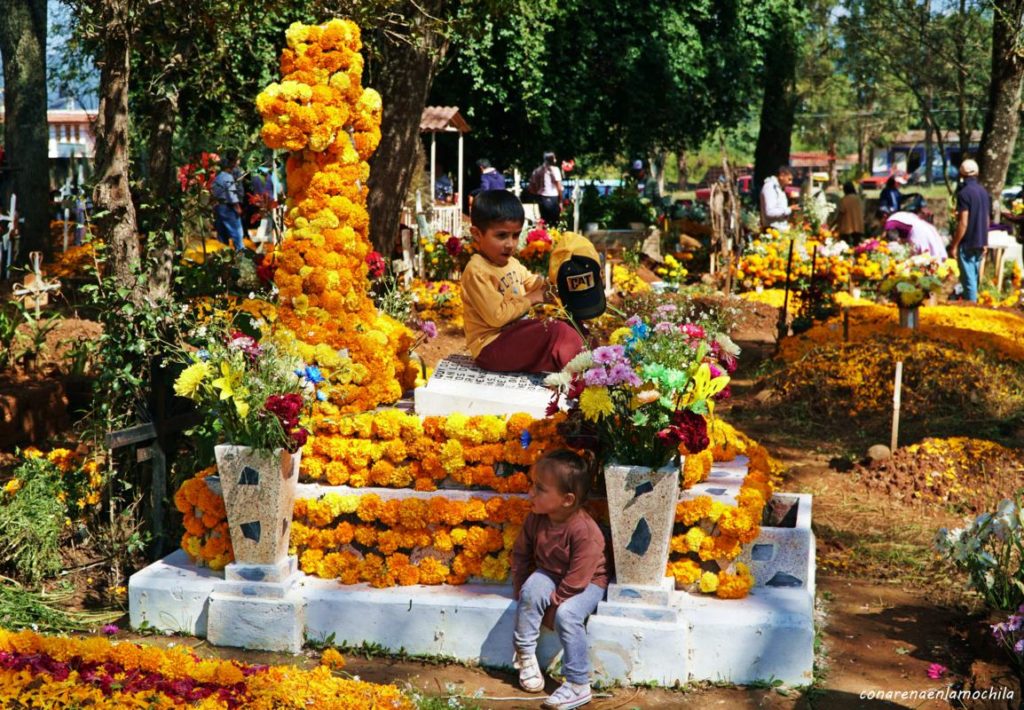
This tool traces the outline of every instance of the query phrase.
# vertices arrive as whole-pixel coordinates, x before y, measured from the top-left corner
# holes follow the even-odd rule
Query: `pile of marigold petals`
[[[363,63],[359,28],[352,21],[333,20],[321,27],[294,23],[286,33],[287,45],[281,56],[282,82],[269,85],[257,98],[257,107],[263,118],[262,138],[269,147],[291,151],[287,166],[288,196],[285,239],[275,257],[275,282],[279,289],[277,325],[311,348],[301,354],[315,358],[309,362],[329,370],[330,364],[316,359],[318,345],[347,353],[345,378],[328,377],[332,384],[328,393],[332,402],[347,412],[364,411],[399,398],[404,386],[411,385],[416,372],[406,358],[413,336],[404,325],[378,312],[370,297],[366,258],[371,249],[367,234],[370,220],[366,209],[368,161],[380,141],[381,99],[375,91],[361,86]]]
[[[868,487],[877,490],[886,496],[910,503],[919,502],[945,504],[977,514],[994,506],[1019,480],[1024,471],[1024,451],[1009,448],[988,440],[967,437],[931,438],[897,449],[890,458],[871,465],[859,465],[854,471]]]
[[[289,666],[248,665],[233,661],[200,658],[183,647],[164,649],[127,642],[114,643],[102,637],[80,638],[49,637],[29,631],[13,632],[0,629],[0,707],[84,707],[117,710],[130,707],[264,710],[314,707],[320,710],[354,710],[371,707],[404,710],[414,708],[412,702],[393,685],[379,685],[335,677],[327,664],[308,671]]]

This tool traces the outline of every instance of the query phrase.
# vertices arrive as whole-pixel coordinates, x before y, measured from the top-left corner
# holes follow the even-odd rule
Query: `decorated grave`
[[[530,401],[551,396],[534,378],[482,373],[467,363],[450,359],[416,395],[416,413],[386,408],[409,384],[410,369],[402,358],[412,340],[402,325],[376,313],[365,293],[366,262],[365,163],[379,139],[380,102],[372,90],[362,90],[358,27],[336,20],[321,27],[292,26],[282,61],[283,83],[271,85],[259,98],[267,145],[291,149],[286,239],[281,246],[275,279],[280,289],[274,338],[294,340],[319,382],[311,437],[298,455],[253,457],[219,446],[218,468],[201,471],[174,496],[186,529],[181,549],[132,576],[129,586],[131,624],[207,637],[213,644],[298,652],[305,639],[374,644],[411,653],[438,654],[490,665],[510,666],[515,608],[508,577],[510,550],[528,510],[529,468],[545,450],[566,445],[557,427],[566,415],[545,416]],[[622,482],[588,504],[595,519],[628,529],[614,550],[619,578],[587,625],[596,680],[672,684],[698,679],[744,682],[772,678],[799,685],[811,681],[813,653],[814,553],[809,496],[772,495],[775,464],[764,449],[718,418],[709,426],[710,448],[684,458],[679,471],[623,469]],[[538,652],[544,664],[559,650],[555,634],[544,634]],[[195,361],[191,389],[199,385],[206,364]],[[620,496],[630,519],[609,513]],[[282,513],[294,497],[292,516]]]

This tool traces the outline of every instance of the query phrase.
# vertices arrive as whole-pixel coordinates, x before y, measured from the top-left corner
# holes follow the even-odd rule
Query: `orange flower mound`
[[[286,33],[288,47],[283,51],[281,61],[282,82],[269,85],[257,98],[257,107],[263,118],[262,138],[270,148],[292,151],[287,164],[288,196],[285,239],[275,257],[278,267],[274,278],[280,292],[277,325],[303,343],[302,356],[312,355],[312,363],[331,369],[331,363],[317,359],[323,345],[336,359],[338,350],[345,350],[352,362],[344,377],[328,388],[330,400],[345,412],[364,411],[398,399],[408,379],[407,355],[412,343],[412,334],[398,322],[378,312],[369,296],[366,257],[371,248],[367,235],[369,220],[366,208],[368,161],[380,141],[381,99],[375,91],[361,86],[363,63],[359,28],[351,21],[334,20],[320,27],[294,23]]]

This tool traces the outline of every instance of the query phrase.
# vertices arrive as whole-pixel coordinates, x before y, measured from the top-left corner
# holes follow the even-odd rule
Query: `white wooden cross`
[[[33,271],[26,278],[23,284],[15,284],[13,294],[17,297],[24,299],[27,305],[30,298],[35,309],[35,317],[38,321],[40,315],[40,307],[48,301],[48,292],[60,290],[60,281],[46,282],[41,271],[42,253],[38,251],[32,251],[29,256]]]
[[[62,212],[63,220],[63,251],[66,252],[69,245],[69,224],[70,210],[68,206],[68,199],[74,195],[70,171],[67,177],[59,192],[63,208]]]
[[[0,225],[5,221],[8,222],[7,230],[0,238],[0,276],[6,278],[8,273],[13,259],[14,243],[15,234],[17,230],[17,225],[21,221],[17,215],[16,204],[17,204],[16,195],[12,193],[10,201],[9,211],[7,216],[0,214]]]

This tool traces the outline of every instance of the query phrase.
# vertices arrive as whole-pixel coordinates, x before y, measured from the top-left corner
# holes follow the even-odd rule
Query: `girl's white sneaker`
[[[558,689],[547,698],[541,707],[553,710],[572,710],[588,703],[592,700],[591,688],[589,684],[577,684],[566,681]]]
[[[545,682],[538,663],[536,656],[527,656],[521,655],[517,650],[514,662],[514,667],[519,669],[519,682],[521,687],[526,691],[532,693],[538,693],[543,691]]]

